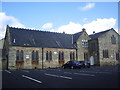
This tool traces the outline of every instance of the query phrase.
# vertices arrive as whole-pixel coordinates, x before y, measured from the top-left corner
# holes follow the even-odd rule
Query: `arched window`
[[[75,60],[75,53],[74,52],[70,52],[70,58],[71,62],[73,60]]]
[[[70,52],[70,61],[72,61],[72,52]]]
[[[46,60],[50,61],[51,59],[52,61],[52,51],[48,52],[47,50],[46,55]]]
[[[116,53],[116,60],[120,60],[120,54],[118,53]]]
[[[49,57],[48,54],[48,50],[46,53],[46,59],[47,61]]]
[[[24,58],[24,53],[22,49],[21,51],[20,58],[23,62]]]
[[[108,50],[103,50],[103,58],[109,58],[109,55]]]
[[[36,52],[36,59],[38,62],[39,59],[39,55],[37,50]]]
[[[50,54],[49,57],[50,55],[50,60],[52,60],[52,53],[51,50],[49,54]]]
[[[111,42],[112,44],[116,44],[116,39],[114,35],[112,35],[111,38]]]
[[[73,51],[73,60],[75,60],[75,53]]]
[[[63,52],[59,51],[59,58],[58,56],[59,60],[60,61],[64,61],[64,52],[62,51]]]
[[[19,50],[17,50],[16,53],[16,60],[19,60]]]
[[[34,51],[33,49],[32,54],[32,61],[38,61],[39,59],[39,55],[38,51]]]
[[[64,52],[62,51],[63,52],[59,51],[59,57],[58,55],[59,60],[59,64],[62,65],[63,65],[65,61],[64,60]]]
[[[58,57],[60,61],[61,59],[61,51],[59,51],[59,56]]]
[[[32,54],[32,60],[35,60],[35,53],[33,49]]]
[[[17,50],[16,53],[16,60],[20,60],[23,61],[24,59],[24,54],[23,50]]]
[[[62,59],[64,62],[64,52],[62,52]]]

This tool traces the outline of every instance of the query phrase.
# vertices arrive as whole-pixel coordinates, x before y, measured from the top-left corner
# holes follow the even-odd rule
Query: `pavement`
[[[40,88],[119,88],[120,84],[120,70],[118,66],[105,66],[101,67],[97,66],[93,66],[89,68],[75,69],[64,69],[60,68],[54,69],[43,69],[25,70],[0,70],[1,73],[2,71],[2,86],[3,90],[5,88]]]

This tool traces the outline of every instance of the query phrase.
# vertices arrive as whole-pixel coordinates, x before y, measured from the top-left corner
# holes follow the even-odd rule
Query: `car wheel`
[[[85,64],[83,64],[83,68],[85,68]]]

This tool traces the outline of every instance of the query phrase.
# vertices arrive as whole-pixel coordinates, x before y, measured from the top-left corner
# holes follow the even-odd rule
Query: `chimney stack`
[[[63,34],[65,34],[65,31],[63,31]]]
[[[95,31],[93,31],[93,34],[95,34]]]
[[[84,29],[83,27],[82,31],[86,31],[85,27]]]

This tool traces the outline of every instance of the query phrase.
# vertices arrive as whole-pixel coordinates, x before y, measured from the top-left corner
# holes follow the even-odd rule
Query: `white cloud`
[[[84,24],[83,27],[86,28],[88,34],[92,34],[93,31],[98,32],[106,30],[111,28],[115,28],[114,27],[116,23],[116,19],[112,18],[107,19],[107,18],[102,19],[100,18],[96,19],[98,20],[93,20],[93,21],[87,24]]]
[[[80,7],[80,10],[85,11],[90,9],[94,7],[95,7],[95,3],[87,3],[89,4],[84,5],[86,6]]]
[[[47,23],[43,25],[42,28],[43,29],[50,29],[54,26],[53,25],[52,23]]]
[[[0,12],[0,39],[4,38],[5,35],[6,27],[7,24],[14,27],[19,27],[24,28],[25,26],[18,21],[15,17],[11,16],[7,16],[6,13],[2,12]]]
[[[82,26],[78,23],[70,22],[66,25],[61,26],[56,30],[59,32],[63,32],[71,34],[78,32],[80,32],[82,28]]]
[[[51,29],[50,31],[60,32],[64,32],[70,34],[72,34],[82,31],[82,28],[85,28],[87,33],[90,34],[92,34],[94,30],[96,33],[98,32],[106,30],[111,28],[115,28],[114,27],[116,23],[116,19],[112,18],[107,18],[109,19],[105,18],[102,19],[100,18],[97,19],[90,22],[91,23],[81,25],[80,23],[71,22],[67,23],[69,24],[63,25],[59,27],[55,30],[56,29]]]

